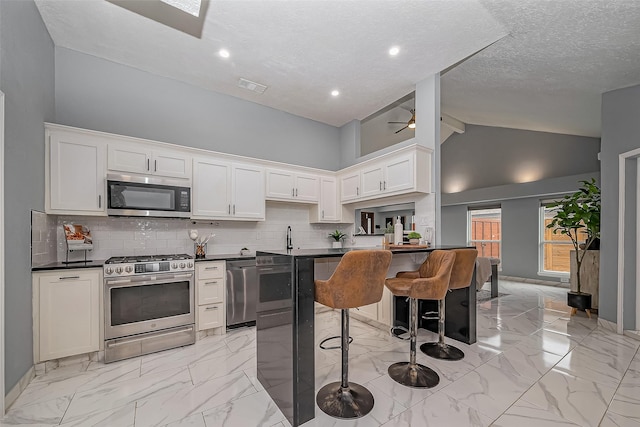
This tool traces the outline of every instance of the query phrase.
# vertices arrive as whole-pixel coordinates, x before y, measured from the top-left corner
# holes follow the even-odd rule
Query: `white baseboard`
[[[20,395],[33,379],[35,376],[35,371],[33,365],[24,375],[12,389],[6,394],[5,399],[5,410],[8,410]]]
[[[534,279],[511,276],[500,275],[499,280],[511,281],[523,283],[529,283],[550,286],[565,288],[569,289],[569,284],[561,282],[548,280]]]
[[[626,330],[622,333],[626,336],[640,341],[640,331],[634,330]]]

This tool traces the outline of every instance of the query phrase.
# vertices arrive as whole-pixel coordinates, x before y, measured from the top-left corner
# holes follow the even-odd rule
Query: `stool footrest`
[[[324,343],[330,340],[335,339],[339,339],[342,337],[340,336],[333,336],[325,339],[320,342],[319,347],[324,350],[329,349],[340,349],[342,345],[327,347],[323,346]],[[353,341],[353,337],[349,336],[349,343],[350,345]]]
[[[402,326],[394,326],[390,328],[390,334],[394,337],[403,340],[410,340],[410,336],[402,338],[397,332],[396,334],[396,330],[400,330],[404,333],[409,333],[408,329]]]

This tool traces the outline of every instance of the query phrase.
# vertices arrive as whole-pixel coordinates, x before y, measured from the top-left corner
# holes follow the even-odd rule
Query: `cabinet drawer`
[[[220,327],[224,326],[223,308],[223,304],[211,304],[209,305],[199,306],[198,309],[199,319],[198,326],[198,330],[203,330]]]
[[[209,279],[204,279],[198,280],[198,305],[203,305],[215,303],[219,303],[223,302],[224,282],[222,278],[213,278]]]
[[[225,271],[225,262],[208,262],[206,263],[197,263],[197,276],[198,280],[202,279],[217,278],[223,278]]]

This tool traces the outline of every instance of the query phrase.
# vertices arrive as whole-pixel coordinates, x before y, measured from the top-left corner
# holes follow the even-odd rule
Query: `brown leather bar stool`
[[[340,382],[333,382],[322,387],[318,392],[316,401],[320,409],[328,415],[339,418],[358,418],[367,414],[373,409],[374,399],[370,391],[358,384],[348,381],[349,309],[376,303],[381,300],[386,276],[391,261],[392,255],[390,251],[378,250],[357,250],[345,253],[332,276],[327,280],[315,280],[315,301],[329,307],[341,310],[342,332],[341,338],[342,360],[342,377]]]
[[[459,360],[464,358],[464,352],[456,347],[449,345],[444,342],[445,332],[445,294],[438,302],[438,309],[439,313],[438,318],[438,329],[439,337],[438,342],[425,343],[420,346],[420,350],[425,354],[432,357],[443,360]],[[470,286],[475,266],[478,251],[475,249],[456,249],[452,250],[456,255],[455,261],[451,275],[448,288],[450,290],[465,288]]]
[[[452,269],[456,255],[453,251],[433,250],[417,272],[399,272],[394,279],[386,279],[386,285],[393,294],[399,296],[406,296],[410,298],[410,317],[409,322],[410,344],[410,362],[397,362],[388,368],[389,376],[397,382],[406,386],[417,388],[428,388],[436,386],[439,382],[439,377],[435,371],[423,365],[416,363],[416,335],[418,327],[418,299],[444,299],[448,288]]]

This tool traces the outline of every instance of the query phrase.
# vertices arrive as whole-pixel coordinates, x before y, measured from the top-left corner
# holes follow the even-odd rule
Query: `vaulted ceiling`
[[[600,136],[600,93],[640,83],[640,1],[630,0],[446,0],[381,0],[210,0],[198,38],[104,0],[65,1],[35,0],[56,46],[68,48],[336,126],[362,119],[411,92],[418,81],[442,71],[442,111],[467,123],[593,136]],[[267,86],[262,95],[237,86],[240,77]],[[393,45],[400,49],[395,57],[388,53]],[[220,49],[228,50],[229,58],[219,56]],[[339,96],[331,96],[332,89],[340,92]]]

